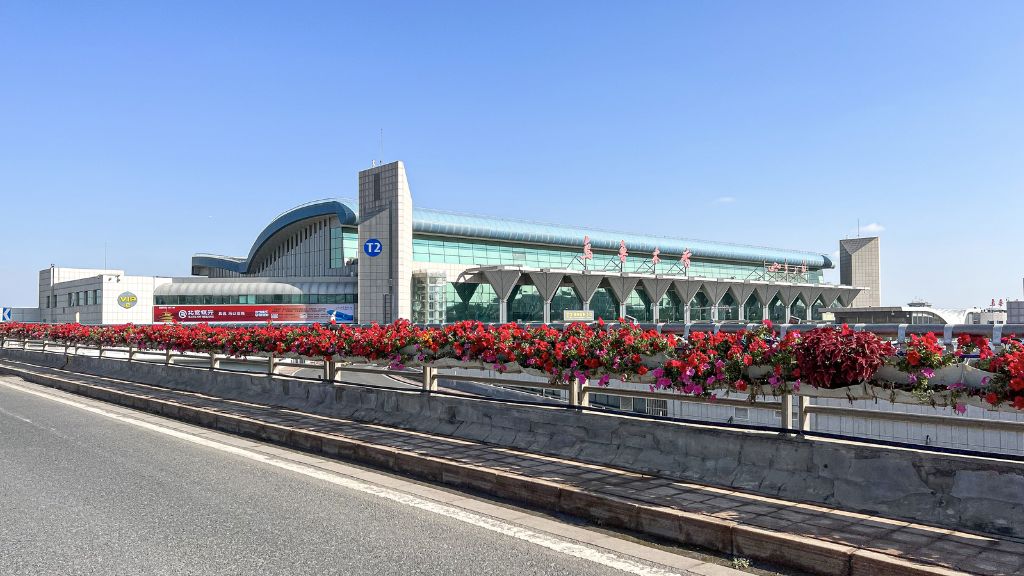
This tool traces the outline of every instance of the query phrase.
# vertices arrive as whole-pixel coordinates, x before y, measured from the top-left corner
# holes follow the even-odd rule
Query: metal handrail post
[[[422,388],[424,392],[431,392],[438,391],[436,369],[425,364],[422,368]]]
[[[792,430],[793,428],[794,412],[793,405],[793,397],[791,393],[786,393],[781,396],[781,428],[788,430]]]
[[[811,422],[811,414],[808,409],[811,404],[811,398],[807,396],[798,396],[798,415],[799,429],[802,431],[812,431]]]
[[[589,406],[589,394],[586,390],[587,381],[582,381],[578,378],[574,378],[569,389],[569,405],[574,406],[585,407]]]

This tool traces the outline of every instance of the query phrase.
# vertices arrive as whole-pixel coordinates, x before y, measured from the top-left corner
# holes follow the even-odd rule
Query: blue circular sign
[[[363,250],[366,255],[371,257],[375,257],[381,254],[383,246],[379,240],[375,238],[371,238],[365,241],[363,246]]]

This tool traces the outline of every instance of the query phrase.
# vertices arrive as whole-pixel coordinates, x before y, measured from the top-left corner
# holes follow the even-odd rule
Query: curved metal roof
[[[242,258],[209,254],[198,254],[193,256],[192,265],[226,270],[242,274],[247,274],[256,254],[274,235],[290,225],[307,219],[335,214],[343,225],[355,225],[359,222],[356,212],[342,201],[334,199],[325,199],[308,202],[282,213],[269,223],[258,236],[251,248],[247,257]]]
[[[276,282],[201,282],[185,281],[165,283],[154,288],[154,296],[171,296],[175,295],[198,296],[272,295],[333,294],[356,294],[356,282],[294,282],[290,283]]]
[[[688,248],[694,258],[746,262],[750,263],[775,262],[797,265],[804,264],[813,269],[834,267],[828,256],[811,252],[669,237],[604,231],[575,226],[565,226],[485,216],[469,215],[423,208],[413,208],[413,232],[485,240],[533,244],[582,249],[582,238],[589,234],[593,249],[616,251],[622,239],[632,254],[648,254],[658,247],[665,256],[680,255]],[[325,199],[307,203],[280,214],[259,234],[247,257],[242,258],[203,254],[193,256],[193,266],[202,266],[233,271],[242,274],[247,273],[255,255],[274,235],[293,223],[320,216],[336,215],[342,225],[358,225],[357,203],[347,199]]]
[[[618,251],[620,241],[624,240],[630,253],[651,253],[656,248],[660,249],[664,259],[671,255],[680,255],[688,248],[694,258],[751,262],[777,262],[797,265],[804,264],[812,268],[832,268],[832,261],[824,255],[811,252],[779,249],[679,238],[605,231],[575,226],[565,226],[482,216],[467,215],[431,209],[413,208],[413,231],[426,234],[448,235],[499,241],[549,245],[582,249],[583,237],[589,235],[593,249]]]

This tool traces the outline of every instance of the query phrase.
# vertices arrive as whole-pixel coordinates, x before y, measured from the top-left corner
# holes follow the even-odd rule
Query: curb
[[[624,529],[719,552],[795,568],[824,576],[952,576],[969,574],[821,540],[779,533],[707,515],[687,512],[486,468],[458,463],[324,433],[303,430],[129,393],[0,364],[0,373],[19,377],[30,382],[103,401],[140,410],[208,428],[373,466],[454,487],[468,488],[516,502],[580,517],[603,526]]]

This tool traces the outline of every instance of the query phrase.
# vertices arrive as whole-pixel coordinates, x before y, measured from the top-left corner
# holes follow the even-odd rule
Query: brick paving
[[[700,485],[466,440],[310,414],[274,407],[65,372],[32,366],[31,371],[50,374],[65,379],[159,400],[178,403],[230,416],[238,416],[299,429],[333,435],[459,464],[492,469],[528,478],[548,481],[588,491],[722,519],[803,538],[820,540],[965,572],[988,575],[1024,574],[1024,541],[957,531],[773,498],[724,488]]]

